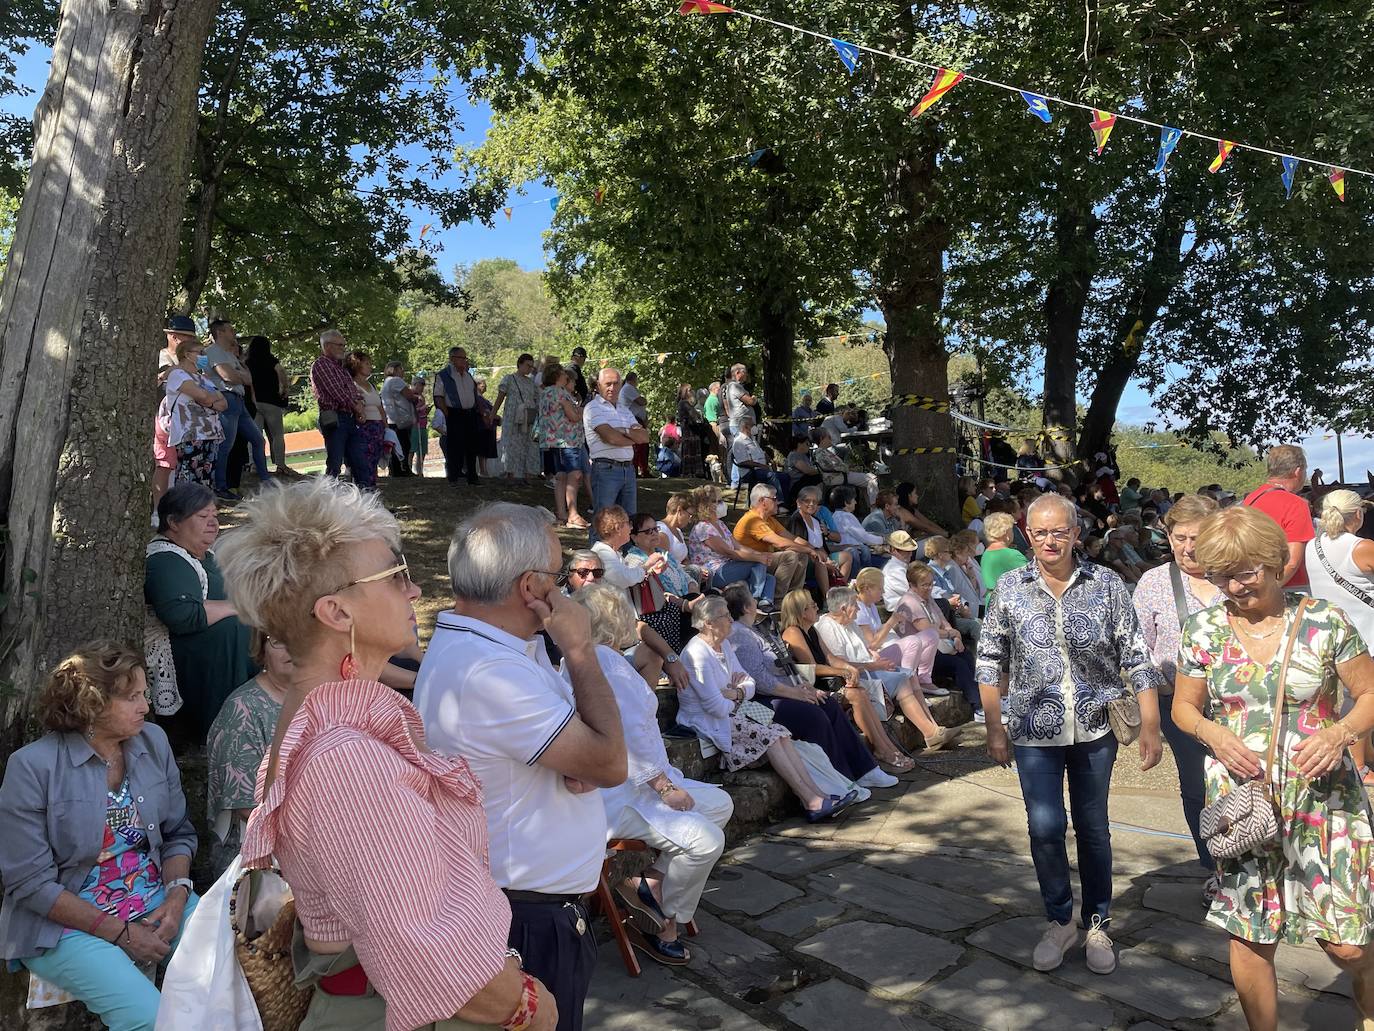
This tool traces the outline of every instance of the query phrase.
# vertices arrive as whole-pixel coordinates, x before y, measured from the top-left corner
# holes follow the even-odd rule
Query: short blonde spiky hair
[[[244,524],[226,534],[215,553],[225,577],[227,591],[241,621],[282,642],[293,657],[310,644],[318,628],[311,611],[316,599],[339,590],[354,576],[353,559],[358,543],[381,539],[397,552],[400,546],[399,525],[374,494],[365,494],[354,486],[323,476],[303,482],[264,490],[239,508]]]
[[[1244,506],[1232,506],[1207,517],[1200,527],[1195,548],[1196,561],[1208,574],[1238,572],[1254,568],[1257,563],[1276,575],[1281,575],[1289,556],[1287,539],[1282,529],[1270,516],[1255,508]]]

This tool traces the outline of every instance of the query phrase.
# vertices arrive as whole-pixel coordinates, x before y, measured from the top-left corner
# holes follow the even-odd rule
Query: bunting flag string
[[[1117,119],[1116,115],[1110,112],[1094,109],[1091,127],[1096,145],[1096,154],[1101,155],[1111,134]]]
[[[1283,170],[1281,177],[1282,182],[1285,188],[1286,198],[1291,198],[1298,162],[1296,157],[1286,156],[1281,159]]]
[[[1181,130],[1169,126],[1161,130],[1161,139],[1156,164],[1153,170],[1155,174],[1163,174],[1169,157],[1173,152],[1181,136]]]
[[[1342,203],[1345,201],[1345,175],[1344,171],[1337,169],[1331,169],[1328,175],[1328,179],[1331,184],[1333,189]]]
[[[819,40],[838,50],[842,44],[857,54],[866,53],[935,72],[935,78],[931,88],[911,111],[913,117],[919,116],[938,101],[955,85],[964,79],[1019,95],[1037,117],[1048,124],[1052,119],[1048,104],[1053,103],[1089,112],[1097,151],[1101,153],[1117,121],[1122,120],[1177,135],[1164,155],[1165,162],[1181,138],[1188,137],[1218,144],[1218,153],[1207,170],[1216,173],[1234,150],[1244,150],[1284,161],[1284,183],[1289,192],[1298,163],[1322,167],[1329,177],[1337,172],[1343,173],[1341,188],[1336,192],[1344,201],[1344,175],[1374,176],[1374,171],[1335,164],[1314,157],[1290,155],[1283,151],[1251,143],[1242,143],[1192,129],[1178,128],[1138,115],[1104,110],[1089,104],[1031,90],[994,79],[951,69],[904,55],[854,42],[748,11],[702,0],[689,0],[680,5],[679,14],[729,14]]]
[[[850,74],[854,74],[857,69],[859,57],[859,51],[854,45],[838,39],[832,38],[830,41],[834,47],[840,59]]]

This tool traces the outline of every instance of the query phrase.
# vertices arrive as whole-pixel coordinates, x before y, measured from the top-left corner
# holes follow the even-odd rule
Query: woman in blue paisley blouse
[[[1080,938],[1072,922],[1073,898],[1065,839],[1067,827],[1062,788],[1067,777],[1078,854],[1087,965],[1094,973],[1111,974],[1117,961],[1106,931],[1112,892],[1112,861],[1107,796],[1118,745],[1107,721],[1107,702],[1133,689],[1141,707],[1140,754],[1143,771],[1156,765],[1162,752],[1157,692],[1163,679],[1152,663],[1129,594],[1119,576],[1106,568],[1076,561],[1073,550],[1079,531],[1075,504],[1058,494],[1045,494],[1033,501],[1026,516],[1033,562],[1001,578],[984,620],[976,671],[986,718],[989,755],[1004,766],[1014,755],[1027,813],[1031,851],[1049,924],[1032,957],[1037,970],[1054,970]],[[1000,722],[1002,680],[1008,682],[1008,727]]]

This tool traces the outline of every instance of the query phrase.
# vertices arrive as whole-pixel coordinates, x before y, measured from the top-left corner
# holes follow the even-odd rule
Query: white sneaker
[[[1033,954],[1033,965],[1036,970],[1044,972],[1054,970],[1062,964],[1065,953],[1078,944],[1078,929],[1072,924],[1060,924],[1054,921],[1050,921],[1043,936],[1035,947]]]
[[[885,772],[879,767],[875,766],[872,770],[859,778],[856,783],[867,788],[886,788],[891,787],[899,783],[898,778]]]
[[[976,724],[982,725],[986,723],[986,716],[985,711],[980,709],[974,712],[973,721]]]
[[[1105,922],[1100,916],[1095,915],[1085,937],[1085,946],[1087,966],[1092,972],[1103,975],[1112,973],[1116,969],[1117,959],[1111,940],[1104,930]]]

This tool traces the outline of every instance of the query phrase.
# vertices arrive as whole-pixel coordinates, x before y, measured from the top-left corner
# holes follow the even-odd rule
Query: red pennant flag
[[[602,202],[606,191],[604,187],[596,189],[594,196],[594,203],[599,206]]]
[[[723,4],[706,0],[686,0],[681,5],[678,12],[680,15],[733,13],[733,9]]]
[[[419,235],[420,239],[423,240],[423,239],[431,227],[431,224],[425,224],[422,228]]]
[[[1230,141],[1223,140],[1218,142],[1218,153],[1209,166],[1207,170],[1211,173],[1216,173],[1226,161],[1234,148],[1235,144]]]
[[[503,211],[508,221],[512,220],[512,216],[513,208],[508,206],[503,208]]]
[[[1103,151],[1117,119],[1116,115],[1110,112],[1094,109],[1091,126],[1096,143],[1096,152],[1099,156]]]
[[[922,114],[937,102],[964,77],[964,73],[942,68],[937,71],[930,89],[910,112],[911,117],[915,118]]]
[[[1345,173],[1342,169],[1331,168],[1328,178],[1333,189],[1342,203],[1345,201]]]

